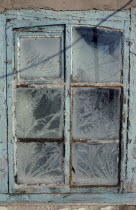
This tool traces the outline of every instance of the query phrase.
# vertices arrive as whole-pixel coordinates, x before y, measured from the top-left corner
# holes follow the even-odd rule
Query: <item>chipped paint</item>
[[[96,11],[88,12],[58,12],[40,10],[42,11],[10,11],[6,12],[6,18],[11,20],[7,22],[7,62],[3,62],[4,58],[0,63],[4,63],[4,69],[7,64],[7,83],[8,91],[7,89],[8,98],[7,96],[8,108],[8,144],[9,166],[9,190],[10,194],[0,195],[0,202],[66,202],[74,202],[72,203],[81,202],[122,204],[122,203],[129,204],[136,204],[135,194],[127,194],[127,189],[125,194],[118,193],[118,191],[123,192],[126,182],[126,177],[128,180],[128,175],[125,173],[127,161],[126,156],[127,149],[126,145],[127,141],[127,124],[131,119],[127,120],[128,114],[128,105],[129,71],[128,73],[129,65],[128,59],[129,55],[129,44],[128,46],[130,31],[129,32],[130,24],[130,19],[129,12],[118,12],[120,13]],[[123,71],[123,83],[111,83],[110,86],[123,88],[123,95],[125,99],[123,105],[123,112],[122,116],[124,120],[122,126],[121,157],[122,155],[121,164],[121,188],[117,187],[109,188],[105,187],[97,188],[99,187],[89,188],[82,187],[80,188],[70,188],[69,185],[70,166],[69,161],[71,157],[70,150],[70,134],[71,136],[70,127],[70,82],[72,70],[72,66],[71,62],[72,56],[71,48],[72,32],[72,25],[79,25],[79,23],[85,25],[93,25],[101,27],[105,29],[110,28],[121,31],[123,35],[124,42],[123,43],[124,47],[122,51],[124,58],[122,62],[124,68]],[[15,73],[14,52],[14,32],[19,28],[44,26],[53,24],[60,25],[66,24],[66,38],[66,50],[65,54],[66,58],[66,79],[67,81],[65,90],[66,100],[65,107],[66,125],[65,129],[66,139],[65,138],[66,143],[65,172],[66,176],[65,181],[66,185],[63,187],[59,186],[58,188],[46,188],[43,184],[35,186],[24,184],[16,184],[15,170],[14,143],[15,125],[13,121],[13,113],[15,112],[15,108],[12,103],[15,102],[15,96],[13,93],[16,87],[20,85],[25,85],[38,87],[40,86],[44,88],[46,84],[33,83],[28,84],[23,81],[15,83],[15,75],[13,72]],[[7,146],[5,140],[1,148],[6,147],[3,151],[7,153]],[[6,172],[4,179],[8,185],[7,179],[8,177]],[[0,78],[4,78],[5,73],[3,70]],[[102,84],[90,84],[93,86],[104,85]],[[6,118],[4,110],[1,116]],[[4,82],[0,84],[5,87],[6,79]],[[1,35],[1,40],[4,40],[4,34]],[[4,164],[5,170],[7,170],[7,164]],[[131,164],[128,169],[128,170],[132,171]],[[7,192],[7,187],[1,192]],[[130,144],[132,144],[132,138],[130,138]],[[2,23],[3,28],[5,27],[5,23]],[[47,85],[52,87],[52,83]],[[4,92],[3,97],[5,97],[6,92]],[[39,33],[42,33],[40,28]],[[136,178],[133,175],[133,180]],[[106,83],[105,86],[110,85]],[[47,193],[45,194],[39,194],[41,193]],[[4,57],[6,55],[5,51]],[[131,150],[129,150],[129,154]]]

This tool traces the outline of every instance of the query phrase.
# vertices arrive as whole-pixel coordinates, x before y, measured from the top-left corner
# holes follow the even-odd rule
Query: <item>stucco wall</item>
[[[7,9],[24,9],[28,8],[39,9],[43,8],[43,9],[62,10],[89,10],[93,9],[104,10],[116,10],[122,7],[124,8],[122,9],[129,9],[132,7],[136,7],[136,0],[94,0],[0,0],[0,12],[2,12]]]
[[[0,206],[0,210],[136,210],[136,206],[106,206],[98,205],[100,206],[94,205],[89,205],[73,204],[66,204],[68,205],[64,204],[65,205],[60,204],[54,205],[56,204],[41,204],[37,205],[36,203],[36,205],[32,204],[33,205],[23,204],[19,205],[14,204],[12,205],[7,205],[9,206],[3,205],[5,206]]]

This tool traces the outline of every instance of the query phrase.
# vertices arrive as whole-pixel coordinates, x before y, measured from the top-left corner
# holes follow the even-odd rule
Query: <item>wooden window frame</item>
[[[0,188],[0,202],[15,202],[19,201],[38,202],[78,202],[99,203],[122,204],[129,203],[131,204],[135,202],[136,193],[131,193],[130,186],[132,182],[131,181],[133,177],[131,172],[130,178],[128,178],[130,173],[136,162],[134,160],[132,168],[130,158],[132,155],[132,151],[134,140],[134,123],[133,115],[135,114],[134,107],[136,103],[133,98],[133,91],[135,79],[134,78],[135,73],[134,68],[134,52],[132,57],[130,52],[134,50],[135,42],[131,44],[131,39],[130,34],[133,36],[136,30],[130,31],[131,27],[134,28],[134,22],[136,14],[135,9],[132,13],[132,23],[131,18],[130,11],[123,12],[93,11],[86,11],[60,12],[41,10],[40,11],[26,10],[16,11],[12,10],[0,15],[0,31],[1,29],[0,39],[2,44],[0,61],[1,69],[1,78],[0,82],[1,92],[1,96],[0,101],[3,106],[0,110],[3,122],[0,126],[1,132],[1,140],[0,148],[4,174],[1,180],[3,183]],[[30,190],[30,186],[18,186],[15,184],[14,167],[14,151],[13,120],[13,95],[12,95],[14,86],[13,81],[15,75],[13,74],[14,66],[14,45],[13,32],[15,29],[42,26],[47,26],[50,25],[65,25],[65,64],[66,78],[65,93],[66,97],[65,102],[65,146],[66,150],[65,163],[65,180],[66,186],[63,188],[46,188],[41,186],[37,187],[33,186]],[[113,30],[118,30],[122,32],[123,36],[123,96],[122,122],[121,159],[120,186],[118,187],[86,187],[69,187],[70,163],[70,93],[70,83],[72,68],[71,62],[72,58],[71,46],[72,42],[72,25],[89,25],[95,27],[109,28]],[[131,62],[133,62],[133,66],[130,66]],[[116,86],[117,84],[112,84],[112,86]],[[118,84],[121,88],[122,84]]]

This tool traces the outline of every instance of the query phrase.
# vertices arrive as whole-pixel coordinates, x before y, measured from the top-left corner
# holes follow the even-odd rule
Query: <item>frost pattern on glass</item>
[[[18,138],[41,138],[58,139],[63,137],[63,88],[30,88],[17,88],[16,97],[16,133]]]
[[[57,38],[49,37],[31,37],[20,38],[20,63],[19,68],[22,80],[23,79],[36,79],[40,78],[53,79],[58,78],[60,77],[62,72],[61,65],[62,60],[61,55],[61,39],[56,37]]]
[[[112,144],[114,143],[103,143],[105,144],[97,143],[75,143],[74,145],[73,143],[72,160],[72,178],[73,184],[78,185],[117,185],[118,183],[118,156],[119,152],[118,143]]]
[[[80,87],[78,88],[73,88],[73,105],[72,126],[72,133],[73,139],[117,139],[119,138],[120,118],[120,92],[121,94],[120,88],[86,88]]]
[[[73,80],[77,82],[120,82],[121,71],[122,67],[122,63],[121,42],[121,32],[102,29],[96,29],[89,27],[75,27],[74,26],[73,31],[72,59],[73,61]]]
[[[47,184],[63,184],[64,177],[63,170],[63,143],[34,143],[19,143],[21,142],[17,143],[17,183],[20,184],[40,184],[38,183]]]

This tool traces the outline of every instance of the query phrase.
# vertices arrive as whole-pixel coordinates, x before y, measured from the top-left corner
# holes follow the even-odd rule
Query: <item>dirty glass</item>
[[[41,138],[58,139],[62,139],[63,135],[63,88],[17,88],[16,91],[16,102],[15,106],[16,108],[15,112],[16,120],[16,134],[18,138]]]
[[[63,184],[64,177],[63,176],[63,143],[34,143],[35,142],[27,143],[19,143],[21,142],[17,143],[17,183],[20,184],[39,184],[41,183],[50,185],[55,184]]]
[[[120,119],[120,95],[121,93],[120,88],[102,88],[80,87],[76,87],[74,88],[73,89],[73,103],[72,124],[72,135],[73,139],[119,139]]]
[[[20,39],[19,56],[18,60],[19,64],[19,68],[20,74],[22,79],[42,79],[40,78],[47,79],[53,79],[60,78],[62,73],[62,65],[61,67],[62,61],[62,53],[61,38],[59,37],[38,37],[35,36],[31,37],[21,37]]]
[[[103,144],[96,142],[92,143],[77,143],[73,144],[72,159],[72,183],[76,185],[117,185],[118,183],[118,160],[119,152],[118,143],[103,143]]]
[[[73,73],[73,81],[78,82],[120,82],[122,65],[122,60],[121,37],[121,32],[107,29],[102,29],[89,27],[85,26],[80,26],[82,27],[73,27],[73,36],[72,51]]]

